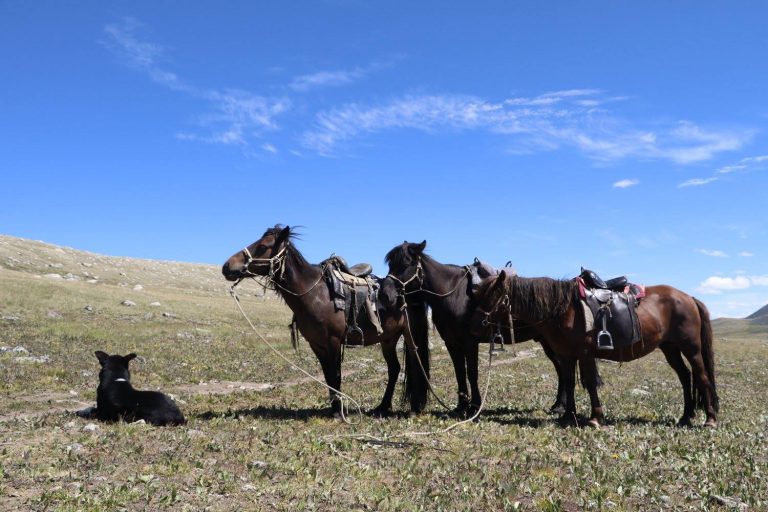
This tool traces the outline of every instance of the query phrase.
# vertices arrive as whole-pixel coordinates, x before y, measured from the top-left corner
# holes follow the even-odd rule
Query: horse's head
[[[130,382],[130,372],[128,367],[130,361],[137,357],[136,353],[132,353],[125,356],[117,355],[110,355],[102,351],[96,351],[95,354],[101,366],[99,376],[100,384],[108,384],[115,381],[121,381]]]
[[[285,254],[285,250],[292,234],[289,226],[276,225],[275,227],[267,229],[260,239],[232,255],[222,266],[222,274],[229,281],[236,281],[251,276],[266,276],[273,270],[281,257]]]
[[[494,324],[501,323],[508,323],[509,307],[507,296],[507,274],[503,269],[498,276],[490,276],[481,282],[476,292],[475,306],[470,318],[470,333],[479,340],[484,341],[490,338]]]
[[[420,243],[410,243],[406,241],[390,250],[385,257],[385,261],[389,266],[389,275],[393,277],[403,285],[411,289],[419,288],[422,278],[421,258],[427,243],[425,240]]]

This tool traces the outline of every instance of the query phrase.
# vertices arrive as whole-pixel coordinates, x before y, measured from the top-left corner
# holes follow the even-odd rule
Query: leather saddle
[[[328,262],[332,260],[335,265],[341,272],[349,274],[355,277],[364,277],[369,276],[372,272],[372,266],[367,263],[359,263],[349,267],[344,257],[333,255],[322,263]]]
[[[624,291],[624,290],[628,283],[626,276],[616,277],[605,281],[594,272],[588,269],[582,267],[580,276],[584,281],[587,287],[593,289],[603,289],[617,291]]]

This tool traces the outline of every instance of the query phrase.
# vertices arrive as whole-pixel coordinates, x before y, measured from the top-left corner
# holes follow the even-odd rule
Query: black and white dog
[[[129,362],[138,356],[132,352],[126,356],[110,355],[102,351],[96,351],[95,354],[101,365],[99,376],[99,385],[97,389],[97,406],[95,410],[87,410],[77,413],[82,416],[95,417],[100,420],[110,422],[122,420],[130,422],[142,420],[157,426],[185,424],[186,420],[177,406],[167,395],[156,391],[140,391],[133,388],[130,382]]]

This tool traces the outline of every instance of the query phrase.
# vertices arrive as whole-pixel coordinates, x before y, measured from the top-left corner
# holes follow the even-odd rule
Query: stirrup
[[[491,338],[489,353],[493,354],[503,353],[508,352],[504,344],[503,340],[503,336],[497,333],[496,335]],[[496,341],[497,339],[501,340],[497,343]]]
[[[364,346],[364,334],[362,330],[359,326],[355,325],[349,328],[346,334],[344,342],[345,347],[356,348]],[[349,338],[352,333],[352,340],[349,340],[353,343],[348,343]]]
[[[611,334],[606,330],[601,330],[597,336],[597,348],[600,350],[613,350],[614,347]]]

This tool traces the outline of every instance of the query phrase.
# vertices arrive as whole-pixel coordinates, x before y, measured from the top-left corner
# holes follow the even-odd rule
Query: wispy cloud
[[[613,183],[612,187],[617,188],[628,188],[636,185],[639,184],[639,180],[635,179],[624,179]]]
[[[679,184],[678,187],[681,188],[695,186],[700,186],[705,185],[714,181],[716,181],[719,179],[716,177],[712,177],[708,178],[693,178]]]
[[[746,251],[743,251],[738,253],[738,255],[742,257],[750,257],[754,256],[754,254],[750,252]]]
[[[104,27],[106,38],[103,42],[105,46],[118,56],[129,66],[147,74],[151,80],[160,85],[206,102],[211,106],[211,110],[198,118],[199,124],[208,128],[208,133],[204,134],[185,132],[176,133],[177,138],[212,143],[245,145],[251,137],[256,137],[265,130],[276,128],[275,118],[289,109],[291,105],[290,101],[284,98],[270,98],[247,91],[236,89],[209,89],[196,87],[183,81],[174,73],[166,69],[160,64],[165,58],[165,49],[158,44],[140,40],[135,34],[143,25],[135,19],[127,18],[118,24],[110,24]]]
[[[318,113],[313,128],[303,134],[303,146],[328,156],[354,139],[393,129],[412,129],[430,133],[449,131],[483,131],[511,138],[515,143],[534,150],[551,150],[563,147],[574,147],[595,159],[610,160],[632,157],[669,160],[683,164],[706,160],[720,152],[738,149],[751,137],[751,133],[707,130],[691,122],[680,122],[661,130],[642,130],[632,127],[607,110],[608,104],[628,100],[622,97],[609,97],[597,89],[573,89],[546,93],[538,96],[510,98],[495,102],[473,96],[453,95],[404,96],[385,103],[372,105],[354,103]]]
[[[768,155],[762,155],[758,156],[741,158],[738,162],[721,167],[712,176],[705,178],[693,178],[679,184],[678,187],[699,186],[708,184],[720,180],[726,175],[760,169],[768,165]]]
[[[729,256],[724,252],[720,250],[719,250],[696,249],[696,252],[712,257],[725,258]]]
[[[278,153],[278,149],[272,144],[268,143],[265,143],[261,145],[261,149],[269,153],[276,154]]]
[[[711,276],[701,283],[697,289],[698,292],[706,294],[720,294],[725,291],[744,290],[753,287],[762,286],[768,286],[768,275],[748,276],[740,275],[735,277],[731,277]]]
[[[298,76],[293,79],[289,85],[290,88],[298,92],[306,92],[313,89],[324,87],[336,87],[348,85],[363,78],[370,73],[392,66],[394,61],[389,61],[385,62],[374,62],[366,66],[343,70],[323,70],[308,74]]]

